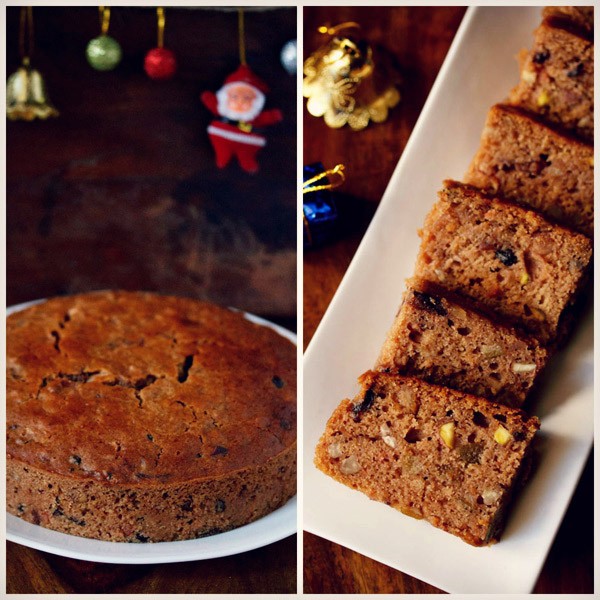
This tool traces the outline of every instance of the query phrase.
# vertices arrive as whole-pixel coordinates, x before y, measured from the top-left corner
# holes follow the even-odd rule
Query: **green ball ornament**
[[[108,71],[114,69],[119,63],[122,57],[122,51],[118,42],[112,37],[103,34],[91,40],[88,44],[86,50],[86,56],[89,63],[94,69],[101,71]]]

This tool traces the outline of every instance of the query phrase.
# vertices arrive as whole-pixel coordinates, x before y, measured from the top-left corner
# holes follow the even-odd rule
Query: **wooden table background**
[[[96,72],[85,60],[85,44],[100,33],[97,6],[37,7],[33,8],[35,48],[31,63],[43,74],[49,96],[60,112],[59,118],[32,122],[7,122],[7,301],[9,305],[39,298],[106,288],[136,289],[201,298],[246,310],[296,330],[296,287],[296,81],[279,63],[282,46],[297,35],[296,7],[245,12],[247,64],[271,87],[265,106],[282,109],[285,121],[266,130],[267,146],[259,153],[260,173],[247,175],[235,163],[219,171],[205,130],[212,117],[198,99],[202,90],[217,90],[239,63],[236,11],[166,7],[165,47],[174,50],[180,68],[172,81],[151,81],[142,70],[144,54],[157,43],[155,7],[112,7],[109,34],[122,43],[123,61],[113,72]],[[8,593],[291,593],[297,588],[297,539],[295,535],[266,547],[227,558],[150,566],[107,565],[62,558],[8,542],[6,552],[6,585]],[[19,66],[19,7],[7,7],[7,70],[9,74]]]
[[[463,16],[465,9],[452,7],[390,8],[337,8],[312,7],[304,9],[304,45],[306,56],[323,42],[316,28],[326,23],[333,25],[348,21],[358,21],[364,34],[374,45],[386,46],[397,58],[404,75],[403,100],[391,113],[387,123],[372,126],[361,132],[328,129],[322,120],[311,117],[304,108],[304,165],[319,161],[329,168],[339,163],[346,164],[348,179],[341,190],[345,194],[339,204],[346,213],[338,238],[325,247],[305,253],[303,269],[304,325],[304,345],[308,344],[351,260],[391,176]],[[439,589],[317,536],[304,532],[304,593],[441,593]],[[535,593],[591,593],[593,589],[593,528],[590,520],[593,514],[593,462],[590,458],[535,588]]]

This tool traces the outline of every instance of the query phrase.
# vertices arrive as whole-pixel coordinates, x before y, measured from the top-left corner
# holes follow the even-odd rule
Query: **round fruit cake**
[[[8,316],[7,325],[7,511],[32,523],[70,534],[111,541],[152,542],[189,539],[218,533],[249,523],[283,505],[296,491],[296,346],[270,328],[252,323],[241,313],[199,301],[147,293],[106,291],[52,299]]]

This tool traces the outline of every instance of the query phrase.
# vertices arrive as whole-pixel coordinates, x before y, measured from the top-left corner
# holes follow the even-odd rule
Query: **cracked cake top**
[[[53,299],[10,315],[7,321],[7,455],[13,459],[37,465],[66,477],[100,480],[110,485],[123,483],[147,485],[215,477],[250,466],[259,465],[289,448],[296,440],[296,346],[271,329],[250,322],[240,313],[196,300],[138,292],[116,292],[108,291]]]

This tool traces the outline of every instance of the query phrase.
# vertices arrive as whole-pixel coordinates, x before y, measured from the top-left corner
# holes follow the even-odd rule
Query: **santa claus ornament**
[[[239,10],[240,66],[226,78],[222,87],[216,92],[204,91],[201,95],[201,100],[215,117],[209,125],[207,131],[215,153],[217,167],[224,168],[235,157],[243,170],[249,173],[256,173],[260,169],[257,160],[258,151],[266,145],[266,139],[262,133],[262,128],[276,123],[282,120],[282,112],[277,109],[263,110],[269,87],[253,73],[246,63],[244,47],[243,20],[243,11]]]

